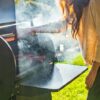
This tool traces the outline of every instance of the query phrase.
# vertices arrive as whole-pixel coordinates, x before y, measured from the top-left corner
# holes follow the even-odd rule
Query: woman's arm
[[[65,32],[67,29],[67,24],[66,20],[60,20],[60,21],[48,24],[35,27],[25,28],[19,28],[17,29],[21,32],[24,32],[24,34],[30,34],[34,33],[32,34],[37,33],[58,33]]]
[[[60,21],[48,24],[36,27],[30,28],[31,31],[38,33],[58,33],[63,32],[67,30],[67,25],[66,20],[61,20],[63,21]]]
[[[59,10],[61,11],[62,15],[61,21],[60,19],[59,21],[47,24],[36,27],[24,28],[25,29],[22,28],[21,30],[21,28],[17,30],[20,30],[20,32],[29,33],[58,33],[65,32],[67,29],[67,24],[68,24],[66,19],[67,19],[68,14],[67,16],[68,12],[67,10],[68,10],[66,7],[66,0],[56,0],[56,4],[57,4]]]

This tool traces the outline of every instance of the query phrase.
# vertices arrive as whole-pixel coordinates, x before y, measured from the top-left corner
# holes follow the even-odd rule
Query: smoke
[[[55,2],[52,0],[48,1],[46,0],[40,0],[29,2],[25,2],[24,0],[20,0],[19,4],[16,5],[16,17],[17,23],[20,23],[17,25],[18,45],[19,49],[18,60],[19,74],[18,76],[23,79],[24,78],[30,78],[30,76],[36,80],[37,80],[40,78],[41,78],[45,79],[50,77],[53,71],[54,63],[56,58],[55,55],[55,47],[53,42],[51,38],[53,36],[46,34],[48,33],[40,34],[38,32],[38,34],[34,36],[30,34],[27,34],[30,32],[26,31],[22,31],[19,29],[24,28],[29,28],[35,26],[41,26],[45,24],[51,23],[55,21],[59,20],[59,13],[54,13],[57,12]]]
[[[31,2],[26,1],[24,0],[20,0],[19,4],[16,5],[16,19],[17,23],[20,23],[17,25],[18,45],[19,49],[18,60],[19,73],[18,77],[26,79],[31,77],[35,80],[44,79],[46,79],[53,75],[52,74],[54,66],[54,64],[57,59],[57,55],[59,55],[63,57],[59,59],[58,60],[62,59],[63,61],[66,51],[65,53],[65,49],[69,48],[71,46],[67,46],[69,45],[66,38],[66,33],[63,33],[59,35],[57,34],[43,33],[36,33],[35,35],[29,34],[29,32],[25,30],[23,31],[21,31],[22,27],[23,29],[37,26],[41,26],[49,23],[53,23],[62,19],[62,15],[57,6],[55,0],[34,0]]]
[[[19,58],[18,60],[20,73],[19,76],[21,78],[25,78],[25,79],[33,76],[34,80],[39,80],[37,79],[41,78],[45,79],[51,77],[49,76],[53,74],[52,73],[54,65],[55,57],[54,46],[50,38],[42,35],[30,36],[30,35],[26,38],[22,38],[18,40],[19,54],[18,58]]]

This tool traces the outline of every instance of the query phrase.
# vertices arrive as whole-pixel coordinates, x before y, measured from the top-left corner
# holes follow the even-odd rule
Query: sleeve
[[[95,26],[97,38],[96,51],[95,58],[93,59],[97,62],[100,62],[100,7],[99,9],[100,4],[100,0],[90,0],[94,2],[91,3],[91,6],[90,6],[92,10],[91,11],[93,17],[94,23],[95,21]]]

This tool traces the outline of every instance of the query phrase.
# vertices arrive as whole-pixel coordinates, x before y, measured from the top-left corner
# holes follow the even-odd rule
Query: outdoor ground
[[[84,73],[81,75],[76,79],[68,85],[59,91],[57,92],[52,92],[52,96],[53,100],[86,100],[88,91],[87,90],[85,87],[86,87],[85,83],[85,79],[91,67],[89,65],[88,67],[89,69]],[[78,54],[70,63],[77,65],[84,65],[84,64],[81,54]]]

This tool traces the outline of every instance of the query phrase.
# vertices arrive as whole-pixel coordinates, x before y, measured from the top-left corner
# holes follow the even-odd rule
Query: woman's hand
[[[93,86],[95,80],[97,75],[97,71],[92,69],[91,69],[86,79],[86,88],[89,89]]]
[[[87,89],[90,89],[93,85],[96,78],[97,74],[100,64],[100,63],[94,62],[90,71],[86,79],[86,85]]]

